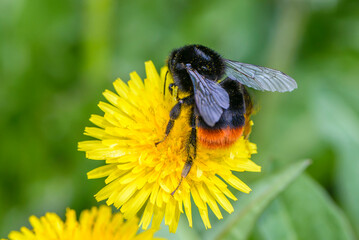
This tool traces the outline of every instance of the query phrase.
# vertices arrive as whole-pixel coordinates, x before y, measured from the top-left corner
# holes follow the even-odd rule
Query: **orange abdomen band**
[[[200,144],[205,146],[205,147],[213,149],[220,148],[225,148],[230,146],[242,135],[243,131],[243,127],[234,128],[226,127],[228,128],[220,129],[210,129],[198,128],[197,133],[198,140]]]

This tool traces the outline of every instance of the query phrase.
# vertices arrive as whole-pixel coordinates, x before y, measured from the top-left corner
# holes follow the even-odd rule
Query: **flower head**
[[[208,205],[220,220],[222,215],[218,204],[229,213],[233,212],[233,208],[228,198],[236,201],[236,197],[229,191],[226,183],[243,192],[250,193],[250,188],[233,174],[232,171],[260,171],[260,167],[249,159],[252,153],[256,153],[256,145],[241,137],[232,147],[222,150],[207,149],[203,146],[198,146],[196,158],[189,173],[173,196],[170,194],[178,186],[187,157],[186,148],[190,131],[188,112],[184,109],[171,132],[164,142],[155,147],[155,143],[163,139],[170,112],[177,100],[167,91],[164,95],[164,84],[167,67],[162,68],[160,76],[157,72],[152,62],[145,63],[147,77],[144,81],[134,72],[130,74],[131,79],[126,85],[120,78],[114,82],[116,93],[106,90],[103,94],[110,103],[100,102],[99,107],[105,112],[104,116],[93,115],[89,120],[98,127],[87,127],[84,133],[99,140],[79,142],[79,150],[86,151],[87,158],[95,160],[105,160],[105,165],[90,171],[87,176],[91,179],[105,177],[106,186],[95,195],[97,201],[106,200],[108,205],[114,204],[123,213],[125,218],[131,219],[144,207],[141,220],[142,228],[146,230],[152,221],[152,227],[158,228],[163,218],[169,227],[171,232],[175,232],[178,224],[180,214],[185,212],[191,227],[192,225],[192,214],[191,197],[197,207],[206,228],[211,227],[208,215]],[[167,79],[167,84],[173,81],[169,73]]]
[[[14,231],[9,234],[9,240],[84,240],[111,240],[126,239],[141,240],[146,239],[148,240],[153,239],[154,230],[149,230],[136,235],[138,228],[138,218],[133,218],[127,221],[124,221],[123,216],[119,213],[112,214],[110,206],[102,206],[98,208],[94,207],[90,210],[86,210],[81,213],[79,221],[76,220],[76,215],[75,210],[67,209],[66,214],[66,220],[62,221],[60,217],[54,213],[46,213],[46,215],[39,218],[32,216],[30,218],[30,222],[34,230],[30,230],[23,226],[20,231]]]

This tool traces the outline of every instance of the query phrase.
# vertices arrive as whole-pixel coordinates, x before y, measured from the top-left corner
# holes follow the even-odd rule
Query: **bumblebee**
[[[197,144],[212,149],[217,149],[230,147],[240,136],[249,134],[249,118],[252,112],[252,101],[246,89],[248,87],[258,90],[284,92],[291,91],[298,87],[294,79],[279,71],[268,68],[226,59],[221,57],[218,53],[207,47],[200,45],[188,45],[171,51],[168,61],[168,68],[173,78],[174,83],[169,85],[171,93],[174,86],[178,87],[178,91],[186,94],[187,96],[179,100],[170,111],[170,119],[167,125],[164,139],[156,143],[156,145],[164,141],[169,134],[174,125],[175,121],[180,115],[182,106],[186,105],[190,107],[190,114],[189,123],[191,127],[191,132],[188,140],[187,149],[187,159],[182,171],[180,183],[172,193],[172,196],[180,185],[183,179],[187,176],[196,157]]]

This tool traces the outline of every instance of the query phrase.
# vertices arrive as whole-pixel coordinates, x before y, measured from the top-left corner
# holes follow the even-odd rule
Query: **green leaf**
[[[294,240],[298,239],[295,230],[293,226],[289,215],[286,209],[281,197],[276,198],[266,209],[260,217],[257,222],[255,230],[253,229],[254,239],[267,240],[277,240],[279,239]]]
[[[348,220],[339,208],[335,204],[322,187],[318,184],[309,176],[303,175],[298,178],[281,196],[280,198],[271,204],[259,219],[256,230],[255,239],[263,239],[267,240],[278,239],[323,239],[327,240],[346,239],[355,239],[354,235]]]
[[[228,217],[227,219],[218,223],[216,227],[215,231],[207,231],[204,239],[247,239],[257,219],[270,202],[288,186],[292,182],[300,175],[309,164],[311,160],[304,160],[297,163],[293,164],[286,168],[261,180],[253,186],[253,191],[248,195],[241,195],[238,202],[234,204],[235,211],[233,215]]]
[[[320,88],[322,89],[319,93],[314,95],[313,108],[312,108],[314,117],[317,121],[317,126],[320,131],[323,138],[331,143],[337,156],[337,160],[335,164],[335,170],[334,174],[336,192],[338,196],[338,200],[349,217],[357,231],[357,235],[359,235],[359,191],[355,190],[359,187],[359,163],[358,159],[359,153],[359,119],[357,113],[350,106],[349,102],[344,101],[344,98],[321,86]]]
[[[347,220],[343,214],[321,186],[308,176],[304,175],[299,178],[283,195],[284,201],[289,214],[291,218],[299,239],[327,239],[325,240],[334,239],[354,239],[353,233]]]

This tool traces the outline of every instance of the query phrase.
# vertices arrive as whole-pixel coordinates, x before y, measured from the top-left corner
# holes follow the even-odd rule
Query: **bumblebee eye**
[[[185,69],[185,65],[182,63],[176,63],[176,69],[181,70]]]

